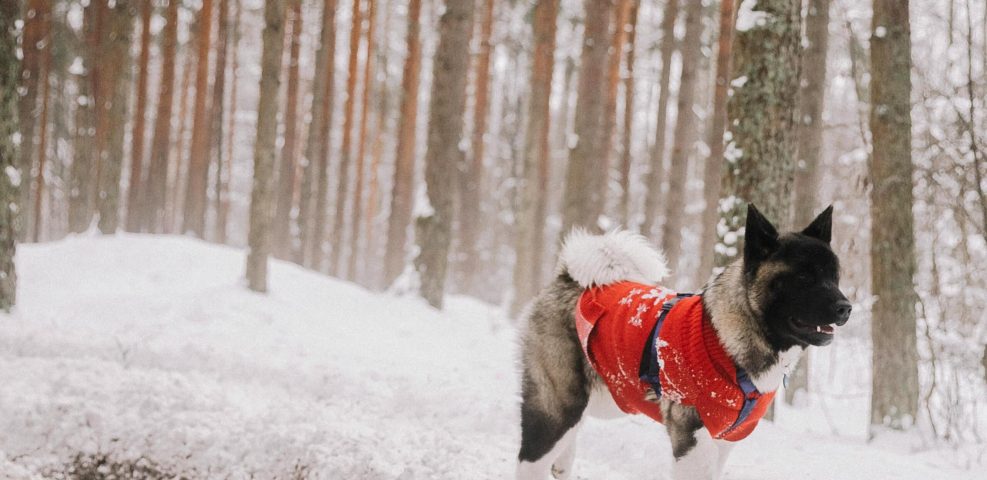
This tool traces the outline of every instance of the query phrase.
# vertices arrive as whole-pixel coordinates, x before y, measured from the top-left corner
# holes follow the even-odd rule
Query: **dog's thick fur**
[[[551,474],[558,479],[572,478],[575,438],[584,415],[611,417],[620,413],[603,381],[585,358],[578,339],[573,316],[577,300],[586,288],[627,280],[656,285],[667,273],[663,255],[641,236],[621,231],[596,236],[577,230],[567,238],[560,255],[557,277],[534,301],[522,339],[522,374],[521,438],[517,479],[543,480]],[[828,344],[832,338],[831,324],[844,325],[849,314],[849,303],[838,288],[839,264],[829,245],[831,228],[831,206],[802,231],[781,235],[754,207],[749,205],[743,258],[728,266],[702,290],[704,309],[732,361],[747,371],[760,392],[777,390],[787,370],[794,365],[805,346]],[[674,455],[673,477],[677,479],[718,479],[732,444],[710,437],[694,407],[658,399]]]

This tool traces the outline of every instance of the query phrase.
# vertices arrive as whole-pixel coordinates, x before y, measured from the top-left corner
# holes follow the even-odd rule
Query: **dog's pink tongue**
[[[819,326],[817,327],[817,331],[828,334],[833,334],[834,332],[834,327],[831,325],[822,325],[824,326]]]

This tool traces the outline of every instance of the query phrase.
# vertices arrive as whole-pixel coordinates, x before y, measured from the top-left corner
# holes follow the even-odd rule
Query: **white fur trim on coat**
[[[577,227],[564,240],[559,260],[558,271],[567,273],[583,288],[606,285],[622,281],[633,281],[648,284],[656,284],[669,273],[663,253],[643,236],[629,231],[614,230],[602,235],[595,235]]]

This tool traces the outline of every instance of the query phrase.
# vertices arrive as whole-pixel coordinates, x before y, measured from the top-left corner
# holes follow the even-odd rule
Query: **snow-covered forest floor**
[[[456,479],[510,478],[518,439],[518,385],[515,356],[516,329],[500,310],[467,298],[452,297],[440,313],[416,299],[374,293],[282,262],[272,262],[271,294],[257,295],[242,287],[243,251],[178,237],[120,235],[113,237],[77,237],[55,243],[20,246],[17,257],[20,291],[16,311],[0,318],[0,478],[46,478],[64,470],[72,458],[99,455],[193,478]],[[983,444],[954,449],[925,446],[912,435],[870,443],[857,433],[838,438],[820,426],[818,409],[780,409],[778,425],[765,422],[735,449],[727,468],[726,479],[983,479]],[[642,417],[589,422],[582,432],[576,464],[578,479],[664,478],[672,459],[663,428]],[[866,422],[866,414],[853,409],[826,413],[848,422]]]

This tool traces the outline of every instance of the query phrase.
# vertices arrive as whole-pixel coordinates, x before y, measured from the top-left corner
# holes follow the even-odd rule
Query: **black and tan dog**
[[[807,346],[831,343],[836,325],[846,324],[851,306],[839,289],[839,261],[830,246],[832,207],[825,210],[804,231],[781,234],[752,205],[748,207],[743,257],[726,268],[689,301],[675,302],[683,297],[657,285],[666,272],[663,255],[639,235],[623,232],[594,235],[575,231],[567,238],[560,257],[557,278],[540,294],[531,308],[521,347],[523,366],[521,420],[522,437],[517,470],[517,479],[572,478],[575,437],[585,415],[608,418],[625,413],[643,413],[663,422],[671,439],[674,462],[671,475],[676,479],[713,479],[719,477],[733,441],[747,435],[758,419],[751,411],[764,411],[786,374]],[[680,365],[687,356],[668,345],[676,329],[707,337],[698,343],[701,354],[724,359],[713,369],[698,365]],[[605,320],[609,314],[598,303],[612,290],[622,288],[616,308],[633,313],[634,318]],[[716,381],[737,398],[719,399],[718,412],[696,400],[697,388],[708,397],[717,397]],[[726,380],[697,378],[701,372],[726,370]],[[585,308],[601,308],[596,325],[586,319]],[[603,340],[596,338],[595,328],[618,332]],[[736,415],[721,429],[713,417],[722,416]],[[602,365],[611,359],[619,365],[611,368]],[[722,410],[735,404],[737,410]]]

